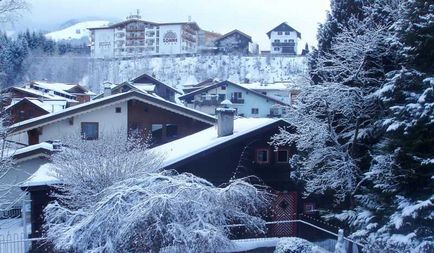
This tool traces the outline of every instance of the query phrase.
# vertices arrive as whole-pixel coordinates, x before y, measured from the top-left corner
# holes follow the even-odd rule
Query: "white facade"
[[[271,44],[270,53],[273,54],[294,54],[299,55],[298,46],[299,39],[296,31],[272,31],[270,35],[270,40]],[[293,52],[295,53],[292,53],[292,47],[293,48]],[[290,50],[288,51],[285,50]]]
[[[92,39],[91,45],[92,55],[98,56],[98,58],[110,58],[114,56],[114,42],[115,44],[114,37],[114,29],[106,28],[108,29],[102,29],[96,30],[96,31],[92,36],[91,35]]]
[[[91,29],[91,57],[96,58],[143,57],[143,56],[162,55],[193,54],[197,52],[198,44],[198,27],[193,23],[165,23],[159,24],[138,20],[130,20],[110,26],[106,28]]]
[[[268,98],[261,96],[255,92],[247,90],[239,86],[228,83],[228,86],[223,85],[195,94],[193,99],[189,100],[184,100],[186,106],[212,115],[215,115],[216,108],[221,107],[221,102],[226,99],[230,100],[232,103],[231,107],[237,110],[237,115],[245,117],[262,117],[271,117],[273,113],[276,114],[280,114],[282,110],[283,105],[270,98]]]
[[[43,126],[39,138],[40,142],[50,141],[62,139],[62,137],[72,135],[81,136],[81,125],[83,122],[98,123],[98,136],[108,135],[114,132],[121,132],[127,134],[126,128],[128,119],[127,118],[128,113],[127,108],[127,102],[120,102],[122,103],[112,105],[94,110],[80,115],[75,116],[71,119],[66,119],[47,125]],[[120,113],[116,113],[116,108],[118,107],[122,108]]]
[[[64,137],[67,137],[72,135],[81,136],[81,126],[83,122],[94,123],[98,123],[98,136],[107,135],[114,132],[122,132],[127,134],[126,126],[128,125],[128,117],[127,102],[126,101],[89,111],[82,114],[48,124],[40,127],[39,143],[49,141],[60,140]],[[24,144],[28,145],[28,132],[21,133],[10,136],[8,139]],[[121,112],[116,112],[116,108],[121,107]]]

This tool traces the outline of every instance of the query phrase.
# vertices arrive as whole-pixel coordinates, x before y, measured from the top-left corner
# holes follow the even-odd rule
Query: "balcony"
[[[220,105],[223,100],[215,98],[210,98],[212,99],[207,99],[194,101],[194,105],[197,106],[216,106]]]
[[[244,104],[244,99],[238,98],[231,98],[230,101],[234,104]]]
[[[142,40],[146,37],[142,36],[128,36],[125,38],[130,40],[133,39],[131,40],[138,39],[142,39]]]
[[[295,43],[291,42],[272,42],[272,46],[281,47],[295,47]]]

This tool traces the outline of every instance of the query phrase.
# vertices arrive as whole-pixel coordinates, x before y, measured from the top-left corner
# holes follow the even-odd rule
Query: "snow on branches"
[[[144,174],[139,177],[127,179],[110,186],[100,193],[100,200],[87,207],[71,209],[58,202],[50,204],[46,207],[46,226],[48,239],[54,243],[56,250],[71,250],[79,252],[160,252],[161,248],[172,252],[213,252],[219,249],[226,249],[231,247],[231,243],[228,237],[230,232],[226,225],[233,223],[241,223],[246,224],[248,229],[260,232],[265,231],[264,221],[258,216],[269,203],[267,192],[260,190],[242,179],[232,181],[222,188],[215,187],[207,181],[190,174],[178,174],[172,171]]]
[[[155,172],[159,167],[161,159],[159,154],[149,151],[147,141],[143,139],[137,134],[133,134],[128,137],[124,135],[126,131],[119,130],[118,132],[102,136],[97,140],[90,141],[82,139],[78,136],[70,136],[63,138],[62,143],[68,144],[60,152],[56,152],[52,157],[52,161],[55,169],[54,174],[63,184],[59,186],[63,194],[57,197],[70,199],[69,204],[81,206],[81,205],[93,203],[98,196],[99,192],[117,182],[129,178],[138,177],[147,172]]]
[[[25,0],[4,0],[0,1],[0,23],[3,23],[8,22],[19,16],[19,12],[28,8],[28,5]]]
[[[315,64],[311,70],[311,73],[321,78],[322,82],[340,83],[345,84],[352,83],[352,85],[357,84],[362,87],[366,88],[373,85],[379,85],[383,73],[384,76],[384,68],[382,60],[385,56],[389,55],[393,44],[390,40],[391,37],[386,26],[374,23],[369,19],[360,20],[356,18],[352,17],[345,26],[340,27],[341,32],[333,39],[330,50],[322,52],[316,55]]]
[[[272,137],[271,144],[278,146],[290,144],[295,144],[300,154],[293,156],[292,162],[296,169],[299,178],[305,182],[305,190],[308,195],[312,193],[323,193],[329,189],[334,190],[337,202],[343,201],[345,197],[351,195],[355,190],[361,175],[358,169],[357,162],[352,153],[352,148],[362,131],[359,127],[361,119],[365,118],[364,111],[362,107],[363,100],[360,89],[339,85],[331,85],[327,86],[311,86],[300,93],[296,107],[290,109],[286,119],[293,125],[295,129],[281,129],[280,133]]]

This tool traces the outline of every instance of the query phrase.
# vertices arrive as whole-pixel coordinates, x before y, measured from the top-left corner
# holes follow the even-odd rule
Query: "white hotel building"
[[[163,23],[157,23],[141,20],[139,15],[131,15],[125,21],[105,27],[95,28],[88,28],[91,32],[91,56],[94,58],[123,58],[138,57],[150,55],[165,55],[188,54],[193,54],[197,52],[198,44],[198,34],[200,29],[195,22]]]

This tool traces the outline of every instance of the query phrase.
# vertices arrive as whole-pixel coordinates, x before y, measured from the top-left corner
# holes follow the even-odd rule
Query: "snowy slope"
[[[58,31],[50,32],[52,33],[47,33],[45,36],[52,39],[56,41],[65,40],[72,40],[81,39],[84,37],[89,37],[90,33],[91,32],[87,29],[90,28],[101,27],[106,26],[111,22],[109,21],[101,20],[98,20],[94,21],[88,21],[80,22],[78,23]]]

